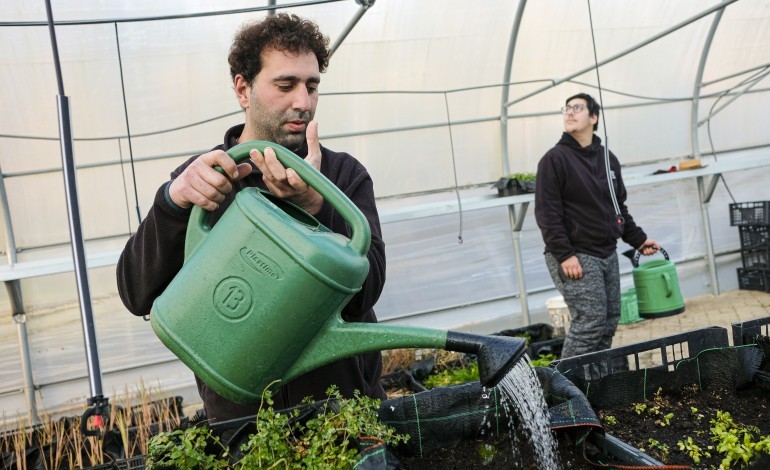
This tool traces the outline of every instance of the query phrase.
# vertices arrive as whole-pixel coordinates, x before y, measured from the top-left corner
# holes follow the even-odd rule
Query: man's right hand
[[[252,170],[251,165],[247,162],[236,165],[235,161],[225,152],[221,150],[215,150],[201,155],[188,166],[169,186],[169,194],[174,203],[182,208],[188,208],[193,205],[197,205],[206,210],[211,211],[217,209],[226,196],[232,189],[231,181],[237,181],[249,175]],[[215,166],[223,167],[224,175],[215,170]]]
[[[564,274],[567,278],[575,280],[581,279],[583,276],[583,272],[582,267],[577,257],[574,255],[568,258],[561,263],[561,267]]]

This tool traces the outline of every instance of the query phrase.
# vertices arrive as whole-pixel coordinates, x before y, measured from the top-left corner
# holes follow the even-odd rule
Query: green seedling
[[[617,418],[611,415],[609,415],[604,417],[604,421],[607,425],[614,426],[618,424]]]
[[[642,403],[634,403],[632,406],[633,411],[638,415],[640,415],[645,411],[646,411],[648,407],[646,404]]]
[[[474,362],[465,367],[457,369],[446,369],[431,375],[425,380],[424,384],[427,389],[438,387],[470,382],[479,380],[478,363]]]
[[[669,452],[669,446],[658,441],[652,438],[651,437],[648,441],[650,449],[654,450],[654,453],[663,460],[667,459]]]
[[[700,464],[702,456],[703,457],[711,458],[711,454],[708,450],[704,451],[694,442],[692,438],[688,436],[685,441],[678,441],[677,444],[679,450],[685,452],[693,461],[696,465]],[[708,446],[707,449],[712,449],[712,446]]]
[[[540,354],[538,358],[531,361],[533,367],[546,367],[550,366],[551,362],[555,361],[558,357],[554,354]]]
[[[674,416],[674,413],[669,413],[661,417],[661,419],[655,421],[655,423],[662,427],[664,427],[670,425],[672,420]]]

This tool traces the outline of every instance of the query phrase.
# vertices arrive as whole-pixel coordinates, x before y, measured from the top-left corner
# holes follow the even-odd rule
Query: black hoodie
[[[155,298],[160,295],[181,268],[183,263],[185,237],[190,211],[179,208],[167,197],[167,183],[159,187],[152,207],[134,235],[128,240],[117,266],[117,279],[120,296],[127,309],[136,315],[149,314]],[[345,193],[359,208],[369,221],[371,229],[371,245],[367,255],[370,265],[370,270],[362,288],[342,310],[342,316],[347,322],[377,322],[373,307],[382,291],[385,280],[385,253],[371,179],[364,166],[349,154],[334,152],[322,146],[321,172]],[[385,394],[379,380],[381,371],[381,353],[377,351],[337,361],[310,372],[285,385],[274,398],[276,409],[297,405],[308,395],[317,400],[326,398],[326,389],[333,384],[338,386],[343,396],[352,398],[355,390],[359,390],[365,395],[384,400]],[[257,414],[260,404],[246,405],[234,403],[217,394],[196,377],[199,389],[208,418],[214,422]],[[243,179],[233,183],[233,190],[209,217],[213,226],[233,201],[237,192],[246,187],[253,186],[265,188],[261,172],[252,164],[253,172]],[[331,230],[350,238],[351,234],[347,222],[325,201],[315,218]],[[244,126],[238,125],[228,130],[224,138],[224,143],[216,147],[225,151],[236,145]],[[173,181],[198,155],[188,160],[170,175]],[[305,155],[308,149],[302,148],[297,154]]]
[[[556,146],[549,150],[538,164],[535,198],[535,217],[545,243],[545,251],[551,253],[560,263],[579,252],[602,258],[608,257],[616,250],[618,237],[637,249],[648,238],[643,230],[635,224],[625,205],[627,194],[622,179],[620,165],[616,157],[610,151],[610,166],[614,190],[624,223],[618,223],[616,210],[613,205],[607,180],[604,151],[600,138],[594,134],[592,144],[584,148],[569,134],[565,132]]]

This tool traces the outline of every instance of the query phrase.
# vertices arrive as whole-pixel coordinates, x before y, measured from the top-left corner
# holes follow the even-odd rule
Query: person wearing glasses
[[[617,238],[621,239],[645,255],[652,255],[660,248],[658,243],[647,236],[630,215],[625,204],[627,194],[622,180],[620,163],[612,152],[606,152],[600,138],[594,133],[598,127],[600,106],[589,94],[579,93],[567,99],[562,110],[564,131],[558,143],[543,156],[538,165],[535,195],[535,216],[545,244],[545,260],[555,286],[563,296],[572,316],[571,324],[565,339],[561,356],[565,358],[610,348],[620,317],[620,282],[617,251]]]

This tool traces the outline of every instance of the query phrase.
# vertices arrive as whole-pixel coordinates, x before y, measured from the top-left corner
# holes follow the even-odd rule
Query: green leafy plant
[[[661,460],[666,460],[670,451],[668,445],[661,443],[653,438],[649,438],[648,442],[650,448],[654,451],[653,453],[657,454],[656,456],[661,458]]]
[[[204,425],[187,429],[161,433],[151,438],[148,445],[148,453],[146,463],[147,470],[192,468],[212,470],[227,469],[229,465],[228,450],[225,446],[221,444],[218,437],[213,435],[212,430]],[[210,448],[217,448],[217,453],[211,453]]]
[[[394,429],[379,421],[377,413],[381,401],[355,393],[353,399],[343,399],[337,387],[330,387],[327,391],[327,399],[321,404],[316,415],[305,422],[299,420],[300,408],[285,412],[277,412],[272,408],[273,402],[270,392],[266,390],[256,420],[256,431],[241,448],[242,457],[234,466],[239,469],[270,468],[291,469],[348,469],[355,465],[358,454],[357,439],[395,444],[406,441],[409,436],[396,434]],[[151,440],[147,470],[171,468],[221,469],[230,468],[231,455],[207,427],[199,427],[159,434]],[[206,450],[216,448],[216,454],[207,454]],[[309,397],[302,404],[311,404]]]
[[[706,451],[702,450],[692,438],[688,436],[685,441],[678,441],[677,444],[679,450],[685,452],[693,461],[696,465],[700,464],[702,457],[706,457],[710,458],[712,454],[708,451],[714,448],[712,446],[708,446]]]
[[[659,426],[664,427],[670,425],[672,420],[674,416],[673,412],[662,416],[661,418],[655,421]]]
[[[549,354],[540,354],[538,358],[531,360],[532,366],[537,367],[546,367],[550,366],[551,362],[555,361],[558,357],[554,354],[547,353]]]
[[[642,414],[642,413],[648,409],[647,405],[643,403],[634,403],[632,406],[633,411],[638,415]]]
[[[716,442],[715,449],[723,457],[719,468],[730,468],[739,463],[746,465],[763,453],[770,454],[770,436],[760,437],[754,435],[759,433],[758,428],[739,426],[734,422],[729,412],[718,411],[716,418],[710,421],[711,427],[712,441]]]
[[[515,179],[520,182],[529,181],[535,181],[536,179],[536,174],[532,172],[520,172],[518,173],[513,173],[508,176],[508,178]]]
[[[317,415],[304,423],[295,421],[300,411],[296,409],[289,413],[276,413],[272,408],[273,401],[267,392],[263,401],[268,407],[260,409],[257,416],[257,431],[241,449],[243,457],[239,463],[239,468],[301,468],[340,469],[351,468],[355,463],[358,452],[355,439],[365,436],[390,444],[407,441],[408,436],[396,434],[394,429],[379,421],[376,413],[381,401],[363,396],[356,392],[353,399],[343,399],[337,387],[330,387],[327,391],[328,398]]]
[[[479,456],[484,466],[492,463],[494,459],[498,452],[497,448],[493,445],[488,443],[484,443],[479,445],[478,450]]]
[[[614,426],[618,424],[617,418],[616,417],[611,415],[608,415],[604,417],[604,421],[607,425]]]
[[[478,363],[473,362],[461,368],[443,370],[430,375],[424,382],[424,384],[427,389],[431,389],[437,387],[470,382],[479,380],[479,376]]]

